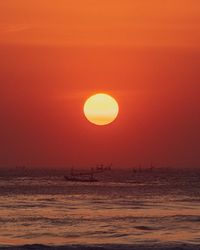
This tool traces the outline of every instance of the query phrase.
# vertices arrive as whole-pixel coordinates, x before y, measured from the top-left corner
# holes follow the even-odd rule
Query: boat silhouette
[[[65,176],[64,177],[66,181],[75,182],[98,182],[98,180],[93,177],[89,177],[88,179],[88,177],[84,178],[75,177]]]
[[[66,176],[64,176],[64,177],[66,181],[75,182],[98,182],[98,181],[95,177],[94,179],[94,174],[95,172],[92,167],[91,171],[87,172],[76,172],[75,173],[74,168],[72,168],[71,171],[70,175]]]
[[[108,170],[111,170],[111,165],[104,167],[104,166],[102,163],[101,165],[96,167],[95,169],[93,168],[88,172],[80,172],[74,171],[74,168],[71,169],[70,175],[68,175],[64,176],[65,180],[71,182],[98,182],[99,180],[94,177],[94,174],[99,174],[104,172]]]

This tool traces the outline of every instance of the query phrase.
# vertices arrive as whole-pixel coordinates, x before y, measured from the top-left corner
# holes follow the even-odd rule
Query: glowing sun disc
[[[87,119],[87,120],[96,125],[106,125],[114,121],[118,115],[119,111],[119,107],[117,101],[111,96],[107,94],[102,93],[98,93],[98,94],[93,95],[87,99],[84,105],[84,113]]]

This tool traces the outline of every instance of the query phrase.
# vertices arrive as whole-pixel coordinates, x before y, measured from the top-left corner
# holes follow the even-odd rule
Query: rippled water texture
[[[134,173],[122,171],[120,172],[112,172],[104,176],[100,176],[101,181],[96,183],[72,183],[65,181],[62,175],[58,176],[28,177],[9,177],[5,176],[0,178],[0,246],[33,244],[56,245],[61,245],[75,244],[88,245],[95,244],[99,245],[106,244],[146,245],[157,244],[200,244],[200,176],[198,172],[165,171],[148,173]]]

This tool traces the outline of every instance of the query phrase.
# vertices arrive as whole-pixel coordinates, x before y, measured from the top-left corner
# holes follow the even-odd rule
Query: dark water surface
[[[200,174],[196,171],[159,171],[135,173],[122,171],[115,171],[99,176],[100,182],[94,183],[74,183],[66,182],[62,175],[13,177],[3,176],[0,179],[0,247],[12,246],[16,249],[44,249],[48,246],[61,246],[53,249],[174,249],[200,249]],[[21,248],[15,246],[29,245]],[[31,244],[42,244],[35,246]]]

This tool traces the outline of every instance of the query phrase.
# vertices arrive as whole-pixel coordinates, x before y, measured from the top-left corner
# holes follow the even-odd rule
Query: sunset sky
[[[0,0],[0,163],[0,167],[22,165],[37,167],[91,166],[101,163],[113,163],[115,167],[148,166],[152,161],[156,166],[189,167],[200,167],[200,25],[200,0],[103,0],[99,1],[89,0]],[[120,111],[118,118],[111,124],[101,127],[88,122],[83,113],[84,102],[90,96],[99,92],[109,93],[118,101]]]

